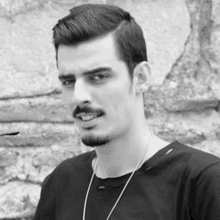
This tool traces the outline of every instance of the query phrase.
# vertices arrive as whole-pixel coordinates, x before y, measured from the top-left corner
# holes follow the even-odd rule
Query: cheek
[[[66,105],[70,103],[70,94],[65,91],[62,91],[62,96],[64,104]]]
[[[64,105],[70,110],[72,111],[74,106],[73,105],[71,93],[72,92],[62,91],[62,97]]]
[[[118,89],[119,90],[109,90],[109,92],[107,93],[102,94],[103,101],[104,107],[107,113],[108,113],[115,118],[128,116],[130,110],[130,106],[131,98],[128,93],[127,91]]]

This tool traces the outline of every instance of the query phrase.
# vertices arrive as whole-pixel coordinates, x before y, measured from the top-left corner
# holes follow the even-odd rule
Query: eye
[[[105,80],[105,78],[106,80],[108,76],[105,74],[97,74],[92,76],[91,75],[90,80],[97,82],[100,82]]]
[[[74,86],[75,82],[75,80],[71,80],[73,79],[69,80],[66,80],[62,82],[62,86],[68,87],[69,86]]]

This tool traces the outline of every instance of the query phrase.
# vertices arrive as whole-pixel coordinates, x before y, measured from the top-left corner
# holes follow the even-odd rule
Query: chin
[[[88,135],[81,138],[83,144],[87,146],[94,147],[96,147],[100,146],[105,145],[110,142],[110,138],[107,136],[100,136]]]

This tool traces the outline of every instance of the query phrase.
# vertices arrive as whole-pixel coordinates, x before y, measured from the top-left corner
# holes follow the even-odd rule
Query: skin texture
[[[103,178],[120,176],[133,171],[133,170],[140,158],[146,150],[150,135],[150,131],[148,127],[144,112],[143,95],[150,83],[150,71],[147,62],[143,61],[136,66],[133,72],[133,79],[131,80],[127,66],[125,62],[119,58],[113,35],[110,34],[105,36],[73,46],[69,45],[60,45],[58,49],[58,66],[59,78],[62,84],[62,89],[64,102],[68,107],[73,118],[80,133],[82,141],[85,145],[90,146],[95,148],[98,159],[97,171],[96,175]],[[166,144],[154,136],[151,141],[149,146],[148,153],[144,159],[143,162],[154,154]],[[92,120],[84,121],[79,118],[84,115],[92,116],[97,114],[101,116]]]
[[[85,43],[75,46],[68,46],[60,45],[58,52],[58,56],[59,76],[64,75],[71,74],[66,80],[61,79],[63,91],[63,97],[70,110],[72,115],[74,116],[74,110],[77,106],[76,112],[80,112],[84,106],[90,112],[94,113],[99,112],[103,114],[102,116],[88,122],[84,122],[77,117],[74,117],[75,122],[80,132],[84,144],[91,146],[99,146],[107,143],[113,139],[120,138],[128,132],[132,125],[132,120],[135,120],[134,115],[135,95],[132,88],[132,82],[128,74],[128,70],[125,62],[119,59],[116,51],[112,37],[108,37],[103,39]],[[87,71],[95,70],[92,74]]]

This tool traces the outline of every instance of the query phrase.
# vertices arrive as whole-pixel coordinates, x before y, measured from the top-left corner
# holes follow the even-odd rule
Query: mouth
[[[76,118],[81,121],[84,122],[89,122],[94,120],[102,116],[104,114],[92,113],[80,113],[76,115]]]

